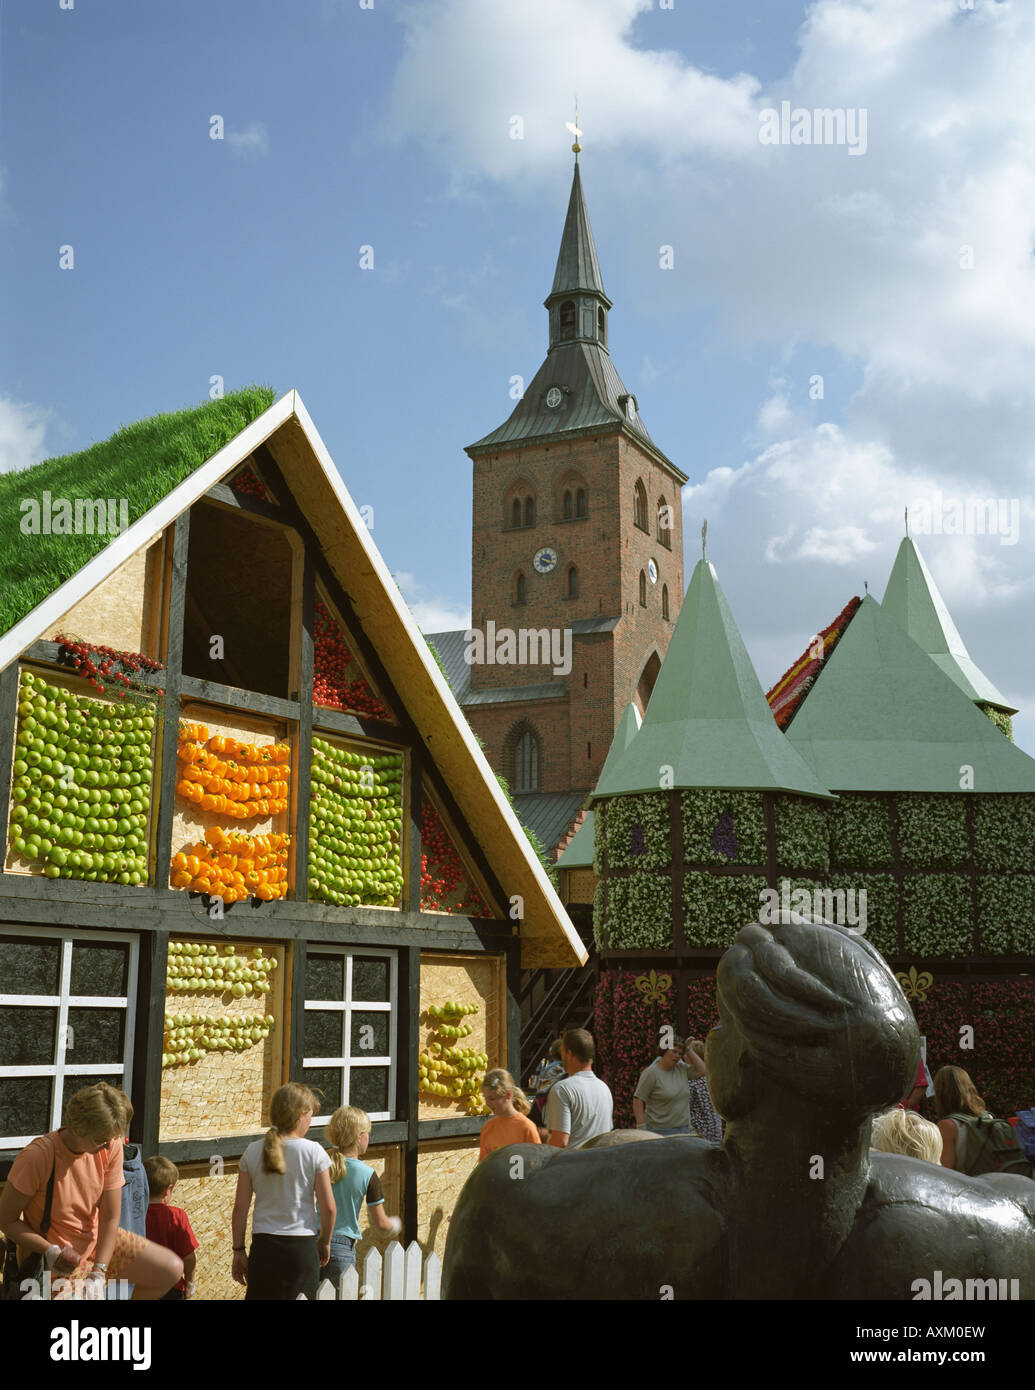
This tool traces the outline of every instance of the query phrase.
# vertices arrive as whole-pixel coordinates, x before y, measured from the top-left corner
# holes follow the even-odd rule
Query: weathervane
[[[702,557],[702,561],[706,561],[706,546],[707,524],[706,518],[702,524],[701,533]]]
[[[575,101],[575,118],[574,123],[570,122],[566,122],[566,127],[575,137],[575,141],[571,148],[576,157],[576,164],[581,148],[579,142],[579,138],[583,133],[578,124],[578,114],[577,95]]]
[[[905,534],[907,538],[909,537],[908,522],[908,506],[904,508],[905,526]]]

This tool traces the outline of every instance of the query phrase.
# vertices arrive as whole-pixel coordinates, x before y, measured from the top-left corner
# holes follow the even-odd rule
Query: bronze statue
[[[869,1151],[871,1116],[897,1103],[915,1076],[919,1055],[918,1028],[900,987],[878,951],[853,932],[790,912],[773,926],[747,925],[720,961],[717,974],[719,1025],[708,1037],[706,1058],[712,1103],[728,1123],[722,1146],[682,1135],[624,1144],[620,1131],[575,1152],[518,1144],[499,1150],[471,1174],[455,1209],[444,1254],[444,1298],[540,1299],[912,1299],[951,1280],[1008,1281],[982,1296],[1035,1298],[1035,1185],[1024,1179],[988,1181],[904,1156]]]

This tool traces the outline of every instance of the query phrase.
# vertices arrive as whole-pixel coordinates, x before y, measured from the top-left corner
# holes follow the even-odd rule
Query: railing
[[[375,1248],[367,1252],[362,1263],[362,1282],[356,1266],[350,1266],[343,1272],[336,1286],[327,1278],[321,1282],[316,1297],[318,1301],[421,1301],[436,1301],[440,1299],[441,1263],[434,1251],[425,1258],[418,1243],[413,1240],[405,1250],[398,1241],[392,1241],[383,1253]],[[305,1294],[299,1294],[299,1300],[306,1301]]]
[[[587,966],[570,968],[561,972],[521,1030],[521,1056],[522,1078],[527,1078],[542,1057],[547,1054],[562,1021],[570,1021],[580,1027],[587,1027],[593,1019],[593,997],[596,981],[596,961],[591,961]],[[536,981],[530,978],[523,993],[530,992]]]

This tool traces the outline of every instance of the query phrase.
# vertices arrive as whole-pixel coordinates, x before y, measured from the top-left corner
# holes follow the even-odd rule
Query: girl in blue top
[[[336,1283],[347,1267],[356,1263],[355,1254],[356,1243],[360,1239],[359,1212],[365,1198],[371,1223],[377,1229],[397,1237],[403,1227],[400,1218],[386,1215],[380,1181],[372,1167],[360,1160],[369,1144],[371,1123],[366,1113],[357,1107],[338,1107],[324,1131],[332,1164],[329,1172],[336,1208],[336,1218],[331,1240],[330,1261],[322,1270],[322,1277]]]

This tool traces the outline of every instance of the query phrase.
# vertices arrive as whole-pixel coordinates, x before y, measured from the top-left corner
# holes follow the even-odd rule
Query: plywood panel
[[[59,634],[75,636],[98,645],[108,645],[119,651],[140,652],[153,657],[161,656],[158,649],[159,633],[155,628],[156,593],[161,583],[161,539],[132,555],[88,595],[43,633],[45,640],[55,641]]]
[[[285,951],[280,945],[234,940],[236,957],[251,957],[254,947],[261,944],[264,954],[277,958],[279,967],[272,973],[270,993],[264,996],[249,994],[237,999],[227,994],[166,991],[166,1014],[197,1014],[215,1018],[272,1014],[277,1022],[266,1039],[241,1052],[210,1052],[197,1062],[163,1067],[160,1118],[160,1141],[228,1136],[253,1133],[268,1125],[269,1099],[283,1080],[283,1059],[286,1034],[283,1001],[286,988]]]
[[[174,805],[171,854],[175,854],[202,840],[206,829],[217,825],[228,834],[235,833],[253,836],[294,831],[294,772],[297,761],[297,734],[286,723],[248,714],[222,710],[196,701],[184,701],[181,707],[181,720],[206,725],[210,736],[222,734],[262,746],[288,740],[292,748],[288,811],[279,815],[238,820],[216,812],[208,812],[177,794]],[[294,882],[294,841],[293,837],[288,856],[288,883]]]
[[[451,955],[426,953],[421,955],[419,1032],[421,1052],[425,1050],[430,1040],[440,1040],[444,1047],[470,1048],[489,1055],[489,1068],[501,1065],[505,1055],[505,1014],[503,957],[481,955]],[[479,1012],[447,1021],[456,1024],[471,1024],[472,1032],[467,1037],[455,1040],[442,1038],[437,1021],[427,1013],[432,1005],[443,1005],[448,1001],[478,1004]],[[420,1093],[419,1119],[453,1118],[467,1115],[470,1111],[463,1098],[443,1097]]]
[[[468,1177],[477,1165],[479,1148],[476,1137],[448,1143],[422,1144],[419,1149],[417,1168],[418,1224],[417,1238],[426,1256],[434,1250],[441,1261],[445,1249],[447,1232],[456,1202]]]

